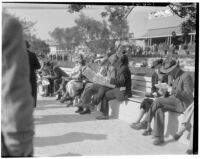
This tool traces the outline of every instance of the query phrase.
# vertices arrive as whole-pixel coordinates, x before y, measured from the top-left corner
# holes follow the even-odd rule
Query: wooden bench
[[[152,86],[151,81],[151,77],[140,76],[132,75],[131,74],[132,84],[132,98],[129,98],[130,101],[132,101],[136,102],[141,103],[144,97],[145,97],[145,93],[147,92],[151,92],[151,88]]]
[[[109,114],[111,118],[115,119],[119,119],[131,124],[132,122],[136,121],[137,118],[139,114],[140,109],[140,105],[143,100],[145,97],[145,93],[151,91],[151,77],[144,77],[140,76],[132,75],[132,88],[133,96],[126,101],[120,102],[116,100],[113,100],[109,102],[110,110]],[[173,137],[171,136],[177,133],[177,132],[180,128],[183,115],[178,113],[168,111],[168,112],[165,113],[165,130],[164,134],[166,138],[168,138]],[[189,144],[189,132],[185,132],[181,138],[178,141],[184,144],[187,145]],[[154,120],[153,122],[152,120],[152,128],[153,126]]]
[[[145,97],[145,93],[151,91],[151,77],[140,76],[132,75],[132,90],[133,96],[127,100],[122,102],[116,101],[118,100],[113,100],[109,101],[110,112],[109,113],[111,119],[117,119],[122,120],[130,124],[136,120],[139,114],[140,109],[140,105],[142,101]],[[166,112],[165,115],[165,131],[164,133],[165,137],[169,137],[172,135],[176,134],[176,133],[179,129],[181,125],[182,118],[182,114],[180,114],[172,112]],[[189,144],[189,132],[185,132],[181,138],[179,139],[179,143],[180,142],[187,145]],[[66,72],[68,73],[72,70],[70,69],[60,67]],[[154,122],[152,120],[152,128]]]

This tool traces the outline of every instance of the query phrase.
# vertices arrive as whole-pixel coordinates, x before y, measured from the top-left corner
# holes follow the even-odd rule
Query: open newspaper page
[[[87,65],[83,70],[82,74],[92,82],[95,83],[105,86],[111,88],[115,88],[115,85],[108,83],[110,82],[106,80],[103,76],[99,75],[89,67]]]

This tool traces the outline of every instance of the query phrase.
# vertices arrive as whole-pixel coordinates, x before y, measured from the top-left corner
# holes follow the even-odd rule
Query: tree
[[[69,5],[68,6],[68,11],[71,13],[78,12],[84,8],[86,8],[86,5],[80,4],[71,4]]]
[[[50,34],[50,36],[60,44],[64,49],[73,50],[77,46],[84,43],[85,44],[90,48],[90,50],[96,54],[99,53],[105,53],[109,46],[110,40],[109,38],[110,34],[107,24],[105,21],[101,22],[94,19],[88,17],[83,14],[81,14],[75,21],[76,25],[70,28],[55,28]]]
[[[107,25],[106,21],[103,21],[103,23],[94,19],[88,17],[82,14],[80,16],[75,22],[81,33],[84,38],[84,41],[87,46],[92,50],[90,51],[100,54],[105,53],[109,46],[109,39],[110,33],[108,28]]]
[[[168,5],[169,7],[172,11],[172,12],[181,18],[185,18],[186,20],[182,22],[181,26],[181,30],[183,35],[183,39],[186,45],[188,43],[189,39],[188,34],[192,32],[195,32],[196,30],[196,13],[197,15],[196,8],[196,4],[194,3],[172,3]]]
[[[26,40],[30,43],[31,47],[31,50],[37,54],[44,54],[44,55],[48,54],[50,49],[49,50],[49,45],[45,43],[46,42],[36,37],[36,35],[34,33],[35,30],[34,27],[36,23],[37,22],[27,21],[26,19],[22,19],[14,15],[9,13],[5,8],[3,11],[4,12],[17,19],[21,24],[23,28],[23,32],[25,40]]]
[[[120,41],[120,42],[128,39],[129,28],[126,19],[127,17],[134,7],[134,6],[115,5],[109,5],[105,7],[105,11],[101,13],[102,17],[108,17],[109,25],[108,30],[109,28],[110,35],[109,33],[110,37],[108,38],[113,39],[109,41],[110,46],[108,47],[112,48],[112,49],[114,53],[117,49],[115,48],[116,42],[116,41]],[[86,8],[87,5],[75,4],[77,5],[71,4],[73,5],[69,5],[70,10],[68,11],[73,12],[78,12],[84,8]],[[116,49],[113,49],[114,48]]]
[[[49,47],[48,43],[47,45],[45,41],[35,37],[34,37],[30,40],[31,46],[31,48],[30,49],[38,55],[45,55],[46,56],[50,51]]]
[[[124,6],[106,6],[105,9],[106,11],[101,13],[102,17],[106,17],[109,16],[108,19],[108,20],[110,23],[110,31],[111,31],[114,38],[114,39],[125,40],[128,38],[129,29],[126,18],[124,18],[128,11],[130,7]]]

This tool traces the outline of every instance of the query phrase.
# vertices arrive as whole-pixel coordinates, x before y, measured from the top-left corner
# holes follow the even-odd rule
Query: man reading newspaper
[[[109,83],[109,79],[106,78],[92,70],[90,67],[86,66],[83,70],[82,74],[92,82],[95,83],[99,84],[103,86],[105,86],[111,88],[115,88],[115,85]]]

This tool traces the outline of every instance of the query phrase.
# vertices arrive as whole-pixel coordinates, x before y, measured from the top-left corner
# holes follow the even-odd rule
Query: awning
[[[161,28],[147,30],[149,31],[144,35],[140,37],[134,39],[137,40],[143,40],[148,38],[152,38],[165,37],[172,36],[172,32],[175,31],[176,35],[182,35],[180,26],[176,26],[174,27]],[[192,34],[194,34],[193,32]]]

